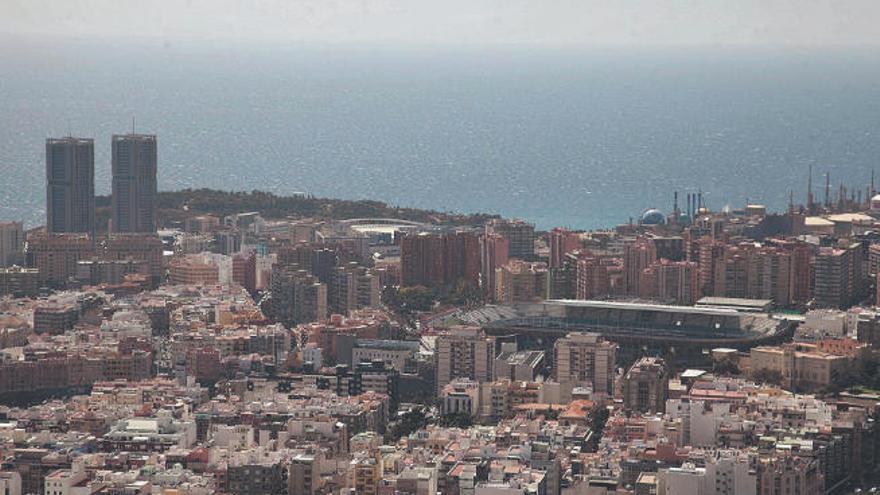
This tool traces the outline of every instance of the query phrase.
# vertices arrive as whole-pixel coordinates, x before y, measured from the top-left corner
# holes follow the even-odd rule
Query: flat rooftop
[[[522,351],[508,352],[503,352],[497,356],[497,360],[505,361],[511,365],[518,365],[527,363],[533,366],[544,357],[544,353],[536,350],[520,350]]]

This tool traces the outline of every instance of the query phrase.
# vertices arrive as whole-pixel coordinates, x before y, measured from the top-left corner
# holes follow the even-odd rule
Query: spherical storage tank
[[[662,212],[656,209],[651,208],[647,210],[642,214],[640,223],[644,225],[660,225],[665,223],[665,218]]]

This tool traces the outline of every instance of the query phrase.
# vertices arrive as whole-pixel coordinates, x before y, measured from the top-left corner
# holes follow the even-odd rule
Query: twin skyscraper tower
[[[47,229],[49,233],[95,233],[94,140],[74,137],[46,139],[47,214]],[[112,187],[110,233],[155,233],[157,225],[156,213],[157,203],[157,141],[155,135],[133,134],[112,136]]]

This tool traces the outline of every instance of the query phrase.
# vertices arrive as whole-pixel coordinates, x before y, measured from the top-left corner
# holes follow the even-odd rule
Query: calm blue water
[[[880,53],[737,50],[597,51],[514,49],[393,50],[378,48],[237,48],[225,50],[176,45],[103,46],[79,42],[64,46],[1,44],[0,62],[0,219],[23,219],[33,225],[44,221],[44,138],[70,133],[96,138],[96,190],[108,192],[110,134],[129,131],[134,114],[138,131],[158,133],[160,150],[159,189],[207,186],[226,189],[264,189],[279,193],[306,192],[326,197],[382,199],[394,204],[460,211],[485,211],[532,220],[542,227],[597,228],[627,221],[649,206],[671,210],[672,190],[705,192],[710,207],[741,206],[748,198],[780,210],[787,205],[789,188],[803,199],[807,166],[814,165],[816,185],[828,169],[835,185],[841,180],[864,187],[880,156]]]

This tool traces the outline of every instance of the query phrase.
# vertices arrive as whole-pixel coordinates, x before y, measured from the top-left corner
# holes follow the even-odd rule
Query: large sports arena
[[[683,365],[704,365],[710,350],[717,347],[726,347],[744,350],[754,346],[779,342],[791,336],[795,326],[793,322],[764,313],[745,312],[726,308],[711,308],[608,301],[551,300],[541,303],[503,307],[488,307],[458,316],[462,322],[481,325],[489,335],[514,337],[522,346],[550,348],[555,340],[571,332],[595,332],[620,345],[620,355],[625,361],[643,354],[663,355]]]

